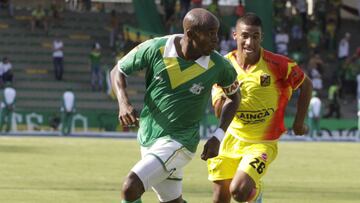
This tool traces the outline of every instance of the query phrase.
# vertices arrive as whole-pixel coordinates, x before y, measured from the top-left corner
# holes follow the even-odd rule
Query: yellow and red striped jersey
[[[292,91],[296,89],[301,85],[305,78],[305,74],[295,62],[284,56],[278,55],[261,48],[261,56],[259,61],[254,65],[245,70],[239,66],[236,60],[236,50],[229,53],[225,57],[231,61],[238,74],[237,78],[240,84],[241,96],[241,102],[234,118],[228,129],[229,133],[238,138],[249,142],[268,141],[277,141],[285,131],[284,118],[285,110],[288,102],[292,94]],[[220,88],[213,86],[212,97],[213,104],[224,94]]]

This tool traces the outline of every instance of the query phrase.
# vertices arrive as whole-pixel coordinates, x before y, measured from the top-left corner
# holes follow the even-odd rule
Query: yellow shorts
[[[260,184],[260,180],[266,172],[271,162],[276,158],[277,154],[277,142],[261,143],[251,143],[239,140],[227,132],[225,137],[221,144],[219,154],[218,156],[207,161],[208,167],[208,179],[211,181],[231,179],[233,178],[237,170],[241,170],[247,173],[255,181],[257,189]]]

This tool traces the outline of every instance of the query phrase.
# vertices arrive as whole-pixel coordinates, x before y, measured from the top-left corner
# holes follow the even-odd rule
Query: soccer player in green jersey
[[[141,145],[142,159],[131,169],[124,182],[122,190],[122,203],[140,203],[142,194],[151,187],[156,193],[160,202],[175,203],[181,203],[185,202],[182,198],[182,169],[193,157],[199,142],[199,123],[202,118],[211,94],[212,86],[216,83],[221,87],[229,99],[229,103],[221,115],[219,126],[204,146],[201,158],[205,160],[217,156],[219,146],[224,134],[234,115],[240,100],[239,85],[236,79],[236,72],[229,62],[214,50],[218,42],[219,21],[216,17],[205,9],[198,8],[190,11],[186,14],[183,23],[184,33],[152,39],[140,44],[121,59],[111,72],[112,85],[117,97],[119,105],[119,119],[122,125],[139,125],[138,140]],[[146,89],[143,108],[139,119],[129,100],[126,90],[126,77],[133,72],[146,69],[145,78],[146,82]]]

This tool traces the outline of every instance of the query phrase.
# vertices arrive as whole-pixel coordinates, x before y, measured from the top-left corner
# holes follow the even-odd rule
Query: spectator
[[[311,77],[313,88],[314,90],[321,91],[323,87],[322,75],[320,74],[318,66],[317,68],[311,69],[310,75]]]
[[[2,9],[6,9],[7,7],[8,11],[9,16],[13,17],[14,15],[12,0],[0,0],[0,8]]]
[[[53,61],[55,78],[58,80],[62,80],[64,67],[64,63],[63,60],[64,56],[63,51],[64,45],[61,39],[60,40],[57,34],[55,34],[55,38],[53,42]]]
[[[333,0],[328,2],[330,3],[332,8],[334,11],[336,18],[336,28],[339,29],[340,29],[341,25],[341,17],[340,10],[342,6],[342,1],[344,0]]]
[[[320,55],[320,54],[315,51],[313,56],[310,59],[308,63],[308,73],[309,73],[311,80],[312,78],[313,88],[316,90],[321,90],[323,87],[322,79],[322,75],[324,63]]]
[[[92,4],[91,0],[83,0],[84,8],[86,11],[91,11],[92,5]]]
[[[61,10],[60,5],[57,0],[53,0],[53,1],[50,6],[50,10],[51,22],[52,26],[56,27],[60,27],[62,24],[62,18],[60,14]]]
[[[62,106],[60,110],[61,112],[61,125],[62,123],[61,130],[61,134],[64,135],[69,135],[71,132],[72,122],[73,116],[75,112],[75,96],[73,92],[69,89],[70,90],[65,91],[62,97]]]
[[[301,20],[299,16],[295,16],[292,18],[291,35],[292,39],[296,42],[297,45],[299,45],[303,37],[303,34],[301,26]]]
[[[301,45],[297,45],[294,50],[294,51],[291,52],[290,57],[291,58],[301,67],[303,67],[304,63],[304,61],[305,57],[303,52],[301,48]]]
[[[119,23],[120,23],[115,10],[112,10],[111,13],[109,26],[110,26],[109,44],[109,45],[112,49],[113,48],[115,44],[115,36],[117,36],[118,31],[119,27]]]
[[[5,132],[9,132],[11,128],[12,118],[15,106],[16,90],[13,88],[9,86],[4,89],[4,95],[3,97],[4,99],[0,106],[1,107],[0,114],[0,131],[3,132],[3,126],[6,125],[5,130]]]
[[[360,73],[358,73],[356,77],[357,83],[357,99],[359,102],[360,98]]]
[[[320,55],[317,51],[314,51],[312,55],[309,60],[308,65],[308,72],[310,73],[312,69],[318,69],[319,72],[322,73],[322,69],[324,65],[325,64]]]
[[[296,0],[295,6],[297,10],[301,17],[302,21],[302,27],[303,33],[307,33],[307,4],[305,0]]]
[[[8,58],[6,57],[5,56],[0,64],[0,66],[1,80],[3,84],[10,83],[12,83],[13,79],[13,76],[12,65]]]
[[[278,31],[275,36],[275,38],[276,50],[278,54],[285,55],[287,56],[288,54],[288,49],[289,37],[288,33],[286,33],[282,27],[278,27]]]
[[[242,17],[245,13],[245,8],[242,2],[244,0],[239,0],[238,3],[238,4],[235,8],[235,14],[238,18]]]
[[[320,127],[321,109],[322,103],[319,97],[318,96],[316,91],[313,91],[311,100],[310,101],[308,114],[309,122],[309,134],[311,138],[315,138],[320,135]]]
[[[115,49],[116,55],[121,56],[121,58],[124,54],[125,56],[126,46],[126,42],[122,34],[123,33],[119,33],[117,36],[117,38],[115,42]]]
[[[354,62],[356,66],[357,64],[357,73],[356,77],[357,87],[357,100],[360,100],[360,47],[358,47],[355,53],[352,57],[352,58]]]
[[[169,22],[168,21],[171,17],[171,16],[175,14],[175,10],[176,2],[178,0],[162,0],[161,3],[164,9],[165,13],[165,22]]]
[[[346,32],[344,36],[340,41],[338,47],[338,59],[340,63],[340,67],[344,61],[350,56],[350,45],[349,45],[351,34],[347,32]]]
[[[31,27],[31,31],[33,32],[35,28],[35,26],[43,26],[46,33],[48,30],[48,26],[46,16],[45,10],[43,8],[41,4],[38,4],[37,8],[35,8],[32,12]]]
[[[342,93],[341,97],[342,96],[348,95],[356,97],[356,91],[353,90],[355,90],[357,85],[356,86],[357,81],[356,80],[356,76],[359,71],[360,67],[359,68],[360,64],[357,64],[357,61],[353,58],[348,58],[342,67],[341,80],[342,78],[342,86],[343,88],[341,92]]]
[[[316,50],[320,48],[322,39],[322,34],[318,27],[318,26],[314,25],[310,31],[309,31],[307,35],[308,45],[310,49],[312,49]]]
[[[328,4],[327,0],[317,0],[315,3],[316,18],[317,18],[321,27],[321,31],[324,35],[325,34],[326,18],[326,14],[328,6]]]
[[[182,21],[185,15],[190,9],[191,4],[191,0],[180,0],[180,17],[181,21]]]
[[[279,16],[279,14],[283,14],[284,11],[287,3],[287,0],[277,0],[279,1],[274,1],[272,2],[274,11],[274,14],[277,16]]]
[[[218,0],[212,0],[207,9],[209,11],[217,17],[219,17],[217,18],[221,17],[220,8],[219,10]]]
[[[327,13],[326,20],[326,25],[325,27],[326,31],[325,35],[326,43],[327,48],[331,50],[335,50],[336,48],[336,31],[339,27],[338,26],[336,14],[336,12],[335,10],[331,10]]]
[[[166,27],[167,32],[170,34],[175,34],[180,32],[181,30],[180,22],[174,13],[168,20],[165,25]]]
[[[78,6],[79,1],[78,3],[79,0],[67,0],[69,9],[72,11],[76,11],[78,9],[79,5]]]
[[[326,115],[324,115],[324,118],[329,118],[333,116],[334,113],[337,119],[340,119],[341,115],[340,114],[340,97],[339,99],[340,93],[340,89],[338,84],[336,83],[330,86],[328,90],[328,98],[329,102],[328,111]]]
[[[220,54],[224,56],[231,51],[232,51],[231,48],[231,42],[229,38],[229,35],[227,34],[225,34],[222,38],[220,42]]]
[[[283,14],[285,18],[281,19],[284,21],[284,20],[286,21],[290,19],[291,19],[293,10],[293,6],[291,1],[290,0],[286,0],[285,7],[283,10]]]
[[[202,8],[202,0],[191,0],[192,6],[192,8]]]
[[[91,81],[92,91],[96,91],[98,89],[100,92],[102,89],[102,74],[100,60],[101,62],[101,48],[99,43],[97,41],[93,46],[93,48],[89,56],[90,60],[91,76]]]

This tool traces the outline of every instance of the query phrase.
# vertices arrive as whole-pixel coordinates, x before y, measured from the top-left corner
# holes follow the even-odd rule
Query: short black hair
[[[239,25],[237,24],[243,23],[247,25],[257,26],[262,27],[262,22],[260,18],[261,17],[258,17],[255,13],[249,12],[245,14],[245,15],[238,19],[236,24]]]

